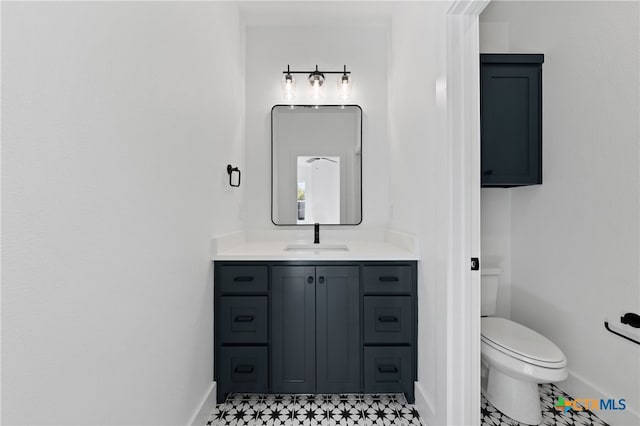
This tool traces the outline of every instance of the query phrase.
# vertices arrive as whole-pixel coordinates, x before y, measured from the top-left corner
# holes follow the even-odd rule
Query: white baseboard
[[[423,425],[432,425],[437,424],[435,415],[435,411],[432,400],[428,396],[424,388],[420,382],[416,381],[414,383],[415,405],[417,410],[420,415],[420,418]]]
[[[202,401],[199,405],[191,419],[187,425],[194,426],[204,426],[216,405],[216,401],[217,389],[216,382],[212,382]]]
[[[611,395],[606,392],[575,372],[569,370],[569,374],[567,379],[556,384],[561,390],[566,392],[573,398],[608,399],[618,399],[623,398],[627,400],[627,408],[624,410],[598,410],[594,412],[597,416],[612,426],[619,426],[640,425],[640,416],[637,411],[630,408],[628,404],[631,402],[629,397],[624,395]]]

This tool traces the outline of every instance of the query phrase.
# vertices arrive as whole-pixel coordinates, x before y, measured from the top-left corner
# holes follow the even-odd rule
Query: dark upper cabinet
[[[480,54],[481,141],[481,186],[486,187],[511,187],[538,184],[542,184],[542,65],[545,56],[541,54]]]

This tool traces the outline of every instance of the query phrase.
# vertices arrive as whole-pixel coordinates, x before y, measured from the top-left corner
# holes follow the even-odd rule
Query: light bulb
[[[288,73],[283,76],[282,81],[282,85],[283,97],[287,100],[293,100],[295,97],[295,93],[296,83],[295,78],[290,74]]]
[[[324,75],[316,71],[310,74],[308,79],[310,84],[310,96],[312,100],[317,101],[322,99],[322,87],[324,83]]]
[[[353,79],[346,73],[339,77],[337,81],[338,89],[338,98],[341,100],[348,100],[350,97],[353,84]]]

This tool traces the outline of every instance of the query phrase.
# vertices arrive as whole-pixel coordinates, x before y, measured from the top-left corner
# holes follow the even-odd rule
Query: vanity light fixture
[[[347,100],[350,98],[351,92],[353,85],[352,79],[350,75],[348,75],[345,64],[344,69],[342,76],[339,77],[337,81],[338,87],[338,96],[340,100]]]
[[[323,73],[318,70],[318,66],[316,65],[316,70],[310,73],[308,79],[310,86],[309,91],[310,89],[310,96],[312,100],[317,101],[322,100],[322,87],[324,83],[325,78]]]
[[[282,85],[283,95],[286,100],[294,100],[295,96],[296,81],[289,71],[289,66],[288,64],[286,73],[282,79]]]
[[[287,64],[287,70],[283,71],[282,86],[284,99],[291,100],[295,98],[295,79],[291,74],[308,74],[309,92],[311,99],[316,101],[322,99],[322,90],[325,80],[325,74],[340,74],[337,81],[338,87],[338,98],[341,100],[348,100],[350,96],[353,83],[352,77],[348,74],[352,73],[347,69],[345,64],[343,71],[327,71],[319,70],[317,64],[314,71],[292,71]]]

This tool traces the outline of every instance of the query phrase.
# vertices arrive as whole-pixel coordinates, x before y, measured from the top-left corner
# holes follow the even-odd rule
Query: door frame
[[[447,133],[450,173],[449,199],[450,221],[447,262],[446,351],[446,425],[467,425],[480,424],[480,272],[471,270],[471,257],[480,257],[480,108],[479,55],[479,15],[491,0],[455,0],[447,15]]]

